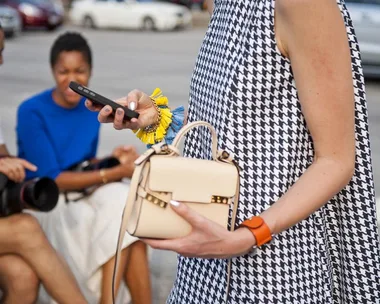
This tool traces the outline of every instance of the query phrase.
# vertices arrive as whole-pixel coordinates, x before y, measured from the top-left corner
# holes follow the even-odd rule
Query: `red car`
[[[32,27],[43,27],[49,30],[53,30],[62,24],[64,20],[64,14],[63,7],[57,3],[53,2],[49,0],[0,0],[0,3],[7,5],[14,8],[18,11],[20,15],[22,20],[23,28]]]

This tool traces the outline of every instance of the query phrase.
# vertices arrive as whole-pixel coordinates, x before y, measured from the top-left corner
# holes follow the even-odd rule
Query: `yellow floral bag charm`
[[[158,113],[158,115],[156,123],[143,129],[133,130],[137,137],[144,143],[148,145],[152,145],[162,141],[165,137],[167,131],[169,127],[172,122],[172,114],[170,109],[168,106],[168,99],[162,92],[160,88],[156,88],[150,97]]]

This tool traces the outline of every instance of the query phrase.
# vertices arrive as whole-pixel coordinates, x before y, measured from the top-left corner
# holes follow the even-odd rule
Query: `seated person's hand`
[[[124,110],[118,109],[115,114],[110,106],[101,107],[96,105],[89,100],[86,100],[86,106],[89,110],[94,111],[99,111],[98,120],[102,123],[113,123],[115,129],[119,130],[124,129],[130,129],[135,130],[143,128],[156,123],[158,117],[158,113],[150,97],[146,94],[137,90],[135,90],[130,92],[127,96],[116,100],[116,104],[117,103],[139,113],[140,115],[138,119],[133,118],[131,121],[123,121],[124,114]]]
[[[136,150],[134,146],[128,145],[124,145],[126,146],[120,146],[114,149],[112,156],[118,159],[121,164],[125,164],[129,162],[133,162],[137,159],[139,155],[138,155]],[[136,156],[137,154],[137,158]]]
[[[11,180],[17,183],[22,182],[25,178],[25,169],[27,169],[31,171],[36,171],[37,167],[34,165],[25,160],[17,158],[9,157],[2,157],[4,158],[0,158],[0,172],[4,174]]]
[[[122,147],[119,147],[115,149],[113,156],[117,157],[119,160],[121,164],[119,165],[119,169],[120,169],[124,177],[131,177],[133,173],[135,165],[134,166],[134,161],[140,156],[134,146],[126,146]],[[115,151],[116,153],[119,157],[115,155]]]

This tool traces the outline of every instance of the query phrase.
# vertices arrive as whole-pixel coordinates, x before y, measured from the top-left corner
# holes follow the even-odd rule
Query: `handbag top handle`
[[[194,121],[196,122],[189,123],[184,126],[177,134],[174,140],[173,141],[172,145],[178,149],[179,144],[181,140],[192,128],[200,126],[204,126],[208,128],[210,131],[212,138],[212,156],[215,161],[218,159],[217,152],[217,147],[218,143],[216,131],[212,125],[206,122],[202,121]]]

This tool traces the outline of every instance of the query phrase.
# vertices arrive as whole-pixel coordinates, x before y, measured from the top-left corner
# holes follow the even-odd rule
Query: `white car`
[[[120,0],[77,0],[72,3],[70,14],[70,18],[73,24],[91,28],[112,28],[142,30],[172,30],[178,28],[191,26],[192,20],[192,16],[190,10],[183,6],[169,3],[154,1]]]
[[[346,4],[353,21],[362,57],[364,73],[367,76],[380,77],[380,0],[345,0]]]

